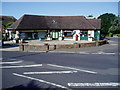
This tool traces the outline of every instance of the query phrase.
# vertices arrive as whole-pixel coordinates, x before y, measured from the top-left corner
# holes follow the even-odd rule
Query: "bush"
[[[109,37],[113,37],[113,33],[109,33],[108,37],[109,35]]]
[[[120,37],[120,34],[117,34],[118,37]]]

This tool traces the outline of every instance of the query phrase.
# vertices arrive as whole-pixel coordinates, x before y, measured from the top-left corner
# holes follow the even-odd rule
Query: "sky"
[[[2,2],[2,15],[7,16],[13,16],[18,19],[25,14],[38,15],[55,16],[83,16],[94,15],[92,16],[97,17],[105,13],[112,13],[118,15],[118,2]]]

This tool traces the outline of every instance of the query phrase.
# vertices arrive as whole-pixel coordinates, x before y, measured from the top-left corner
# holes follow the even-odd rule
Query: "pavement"
[[[17,44],[12,41],[4,41],[4,47],[3,45],[0,49],[0,51],[19,51],[19,44]]]
[[[60,41],[58,40],[46,41],[32,40],[28,41],[29,43],[27,44],[38,45],[42,45],[46,44],[46,43],[50,45],[55,45],[53,44],[58,45],[62,45],[65,44],[63,45],[68,44],[81,43],[90,43],[90,41],[82,40],[76,41],[68,40],[64,40]],[[91,41],[94,42],[96,41]]]
[[[81,40],[83,41],[60,41],[56,40],[50,41],[46,41],[32,40],[27,40],[25,41],[29,43],[26,44],[33,45],[45,45],[46,43],[50,45],[54,45],[54,44],[58,45],[62,45],[65,44],[63,45],[68,44],[81,43],[89,43],[89,41]],[[19,44],[17,44],[12,41],[4,41],[4,45],[5,44],[1,49],[0,47],[0,51],[19,51]],[[94,41],[93,40],[93,42],[94,42]]]
[[[50,51],[48,52],[55,53],[79,53],[83,54],[92,53],[93,51],[93,54],[96,50],[100,53],[102,53],[104,49],[109,51],[110,48],[114,48],[112,47],[119,44],[117,42],[117,44],[109,40],[108,42],[110,43],[105,45],[100,46],[92,47],[76,48],[66,49],[58,49]],[[64,44],[79,43],[89,43],[89,41],[81,40],[83,41],[44,41],[34,40],[30,40],[26,42],[30,43],[28,44],[37,45],[44,45],[45,43],[52,44],[52,45],[55,44]],[[16,44],[12,41],[5,41],[4,44],[5,44],[1,49],[0,47],[0,51],[19,51],[19,44]],[[45,51],[39,51],[42,52],[47,52]]]

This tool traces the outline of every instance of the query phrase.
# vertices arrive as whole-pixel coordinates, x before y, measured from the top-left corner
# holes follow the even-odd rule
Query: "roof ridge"
[[[17,29],[20,24],[21,24],[23,17],[24,19],[24,15],[17,20],[9,27],[8,28],[12,27],[14,24],[18,22],[19,24],[16,25],[16,27]]]
[[[39,16],[52,17],[86,17],[84,16],[54,16],[42,15],[36,15],[26,14],[22,15],[25,16]]]

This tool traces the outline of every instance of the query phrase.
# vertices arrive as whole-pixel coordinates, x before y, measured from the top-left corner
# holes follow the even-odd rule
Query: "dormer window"
[[[52,20],[52,24],[56,24],[58,23],[54,20]]]

